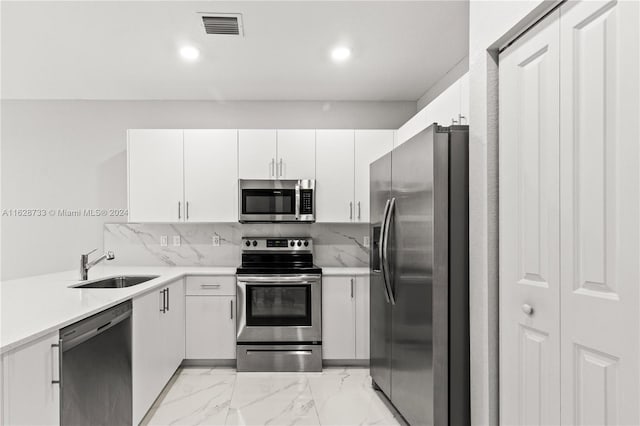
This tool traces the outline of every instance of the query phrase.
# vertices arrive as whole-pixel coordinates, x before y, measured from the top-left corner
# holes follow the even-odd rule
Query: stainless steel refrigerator
[[[370,165],[371,239],[371,277],[370,300],[371,306],[370,354],[373,385],[385,395],[410,425],[469,425],[469,326],[468,275],[468,126],[441,127],[434,124]]]

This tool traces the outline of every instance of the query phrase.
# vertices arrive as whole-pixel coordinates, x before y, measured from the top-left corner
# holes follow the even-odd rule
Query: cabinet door
[[[315,130],[287,130],[277,130],[277,165],[276,174],[279,179],[315,179],[316,175],[315,164]]]
[[[58,425],[60,420],[60,392],[59,385],[51,382],[60,378],[58,348],[51,346],[58,344],[58,333],[55,332],[25,346],[18,348],[3,355],[2,367],[3,371],[3,402],[3,415],[2,424],[11,425]]]
[[[369,223],[369,167],[372,162],[393,149],[394,130],[355,130],[355,172],[355,190],[354,221]]]
[[[238,131],[239,157],[239,178],[244,179],[274,179],[277,177],[276,172],[276,130],[272,129],[247,129]]]
[[[132,317],[132,371],[133,423],[138,425],[166,383],[162,373],[165,369],[165,336],[162,331],[162,324],[163,288],[134,299]]]
[[[370,347],[369,343],[370,329],[370,311],[369,276],[359,276],[355,278],[355,317],[356,359],[369,359],[369,351]]]
[[[165,384],[175,372],[185,357],[185,304],[184,279],[173,282],[167,287],[167,311],[162,315],[161,333],[165,350],[163,362],[164,368],[162,372],[163,380]]]
[[[343,277],[323,277],[322,282],[322,331],[323,359],[356,359],[355,312],[355,283],[351,276]]]
[[[129,130],[127,151],[128,157],[128,195],[129,221],[136,222],[175,222],[184,220],[183,179],[183,130],[154,129],[152,130]]]
[[[184,166],[185,220],[191,222],[236,222],[238,218],[237,207],[238,188],[237,184],[238,174],[238,158],[237,129],[221,129],[219,130],[184,130]]]
[[[353,222],[354,214],[354,130],[316,130],[316,218],[317,222]]]
[[[234,296],[186,296],[186,359],[236,359],[236,345],[235,322],[236,309]]]

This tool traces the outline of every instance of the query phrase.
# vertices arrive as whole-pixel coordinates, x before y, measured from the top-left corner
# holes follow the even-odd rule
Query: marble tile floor
[[[161,396],[156,402],[143,421],[142,425],[325,425],[329,426],[370,425],[392,426],[400,424],[372,387],[368,368],[325,368],[322,373],[238,373],[232,368],[198,368],[192,367],[179,370]]]

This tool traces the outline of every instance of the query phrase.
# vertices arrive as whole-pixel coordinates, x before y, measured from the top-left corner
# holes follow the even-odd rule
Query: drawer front
[[[236,276],[188,276],[186,279],[186,295],[221,295],[232,296],[236,294]]]

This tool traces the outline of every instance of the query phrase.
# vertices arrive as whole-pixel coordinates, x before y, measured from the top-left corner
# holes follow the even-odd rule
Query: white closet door
[[[237,129],[192,129],[184,131],[184,168],[185,217],[188,222],[236,222],[238,218],[238,160]]]
[[[500,159],[499,201],[500,229],[500,419],[504,425],[560,424],[560,398],[559,241],[559,11],[556,11],[500,55]]]
[[[639,424],[640,350],[640,210],[640,149],[640,92],[639,39],[640,5],[637,1],[603,2],[567,2],[561,9],[561,206],[562,340],[562,424]]]

